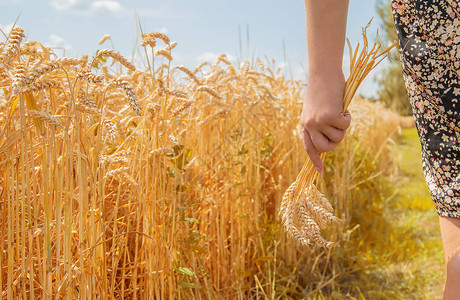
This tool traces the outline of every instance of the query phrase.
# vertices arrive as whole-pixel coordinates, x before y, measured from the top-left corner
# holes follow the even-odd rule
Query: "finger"
[[[312,141],[310,135],[307,130],[303,130],[303,139],[304,147],[311,161],[318,171],[320,173],[322,172],[323,168],[323,163],[320,157],[320,152],[317,150]]]
[[[339,143],[329,140],[326,136],[321,133],[317,131],[314,131],[310,133],[310,137],[316,149],[320,152],[327,152],[332,150],[336,148],[339,144]]]
[[[328,126],[322,130],[322,132],[327,138],[333,142],[338,143],[340,143],[343,139],[345,135],[346,131],[347,130],[339,129],[337,128],[332,126]]]
[[[339,129],[343,129],[343,130],[347,129],[350,125],[351,121],[351,115],[348,110],[344,113],[341,113],[335,116],[330,120],[330,124],[335,127]]]

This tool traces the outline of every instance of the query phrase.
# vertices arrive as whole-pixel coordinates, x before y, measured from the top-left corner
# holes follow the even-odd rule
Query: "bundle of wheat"
[[[321,236],[320,230],[325,228],[328,224],[340,222],[338,218],[332,214],[333,208],[325,196],[317,190],[319,175],[316,171],[315,167],[308,157],[296,179],[286,191],[282,199],[279,213],[282,219],[285,230],[299,242],[304,245],[308,245],[314,242],[319,245],[328,248],[335,246],[334,242],[328,241]],[[346,82],[343,101],[344,103],[343,111],[346,111],[354,96],[358,88],[368,74],[373,69],[385,58],[387,53],[397,44],[395,43],[381,51],[382,46],[378,41],[374,42],[373,46],[369,51],[369,45],[367,37],[367,30],[371,22],[369,22],[363,29],[363,46],[358,56],[359,47],[359,43],[354,52],[348,39],[347,41],[350,55],[350,75]],[[326,153],[322,153],[320,158],[324,161]]]

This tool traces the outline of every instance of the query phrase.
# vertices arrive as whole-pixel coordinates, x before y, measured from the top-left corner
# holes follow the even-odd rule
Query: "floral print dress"
[[[446,217],[460,217],[460,151],[459,147],[460,137],[460,0],[392,0],[393,15],[400,43],[401,65],[419,136],[422,148],[422,163],[426,181],[439,215]]]

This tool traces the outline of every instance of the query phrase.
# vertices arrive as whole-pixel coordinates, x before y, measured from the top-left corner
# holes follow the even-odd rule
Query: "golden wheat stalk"
[[[147,45],[153,48],[154,47],[156,46],[156,42],[155,39],[160,39],[166,44],[170,44],[170,40],[169,37],[162,33],[157,32],[154,32],[150,33],[144,33],[141,35],[143,39],[141,43],[141,46],[147,46]]]
[[[97,52],[97,54],[93,60],[93,61],[98,57],[110,57],[115,61],[117,61],[124,66],[130,70],[134,72],[136,70],[135,66],[117,51],[109,49],[102,49]]]
[[[335,245],[335,243],[324,239],[320,233],[320,228],[323,229],[329,224],[341,221],[332,214],[332,207],[326,197],[318,191],[316,187],[319,179],[319,175],[310,159],[308,157],[296,179],[286,191],[282,199],[279,213],[286,231],[299,242],[304,245],[315,243],[318,245],[329,248]],[[396,42],[384,50],[381,50],[382,46],[377,40],[370,49],[366,32],[371,22],[369,22],[363,29],[363,46],[358,56],[359,47],[359,43],[354,52],[348,38],[347,41],[350,58],[350,75],[346,82],[343,101],[344,103],[343,112],[346,111],[360,85],[369,73],[373,69],[385,58],[387,53],[396,45]],[[321,153],[321,158],[324,162],[327,153]]]
[[[2,52],[0,56],[0,62],[4,62],[11,58],[15,55],[19,53],[20,49],[20,44],[23,38],[25,37],[23,29],[17,27],[12,29],[9,35],[6,45],[5,49],[2,49]]]

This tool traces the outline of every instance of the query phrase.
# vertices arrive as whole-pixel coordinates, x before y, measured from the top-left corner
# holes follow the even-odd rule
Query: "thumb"
[[[333,126],[340,129],[345,130],[350,126],[351,120],[351,115],[349,111],[347,109],[344,113],[340,113],[334,122]]]

